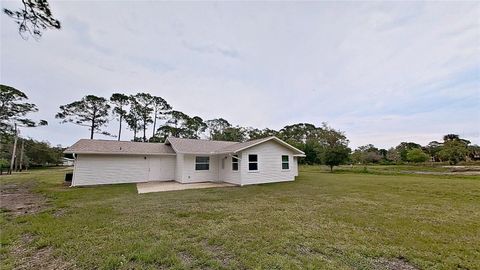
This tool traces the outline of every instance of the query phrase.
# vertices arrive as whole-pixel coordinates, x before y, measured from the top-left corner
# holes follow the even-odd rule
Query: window
[[[248,155],[249,169],[251,171],[257,171],[258,169],[258,155],[252,154],[253,155]]]
[[[209,157],[207,157],[197,156],[195,162],[195,170],[209,170]]]
[[[284,170],[288,170],[289,168],[289,156],[287,155],[282,155],[282,169]]]
[[[239,166],[239,162],[238,155],[233,155],[232,158],[232,170],[234,171],[238,171]]]

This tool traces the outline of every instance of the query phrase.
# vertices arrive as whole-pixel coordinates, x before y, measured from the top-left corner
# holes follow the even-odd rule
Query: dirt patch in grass
[[[224,267],[225,267],[229,266],[232,262],[234,258],[234,257],[226,251],[223,247],[224,246],[208,244],[208,241],[202,241],[202,245],[206,251],[207,251],[212,254],[217,261]]]
[[[451,172],[480,172],[480,166],[443,166],[444,168],[448,168]]]
[[[407,261],[405,258],[401,257],[402,258],[390,258],[392,259],[383,258],[377,259],[375,262],[375,270],[416,270],[420,269],[418,268]]]
[[[195,258],[189,253],[185,251],[181,251],[183,252],[179,252],[178,255],[182,262],[185,266],[190,266],[195,260]]]
[[[44,247],[39,249],[33,248],[29,245],[34,241],[35,237],[29,234],[24,234],[18,242],[14,243],[10,250],[10,255],[15,259],[14,264],[14,268],[19,270],[24,269],[53,269],[57,270],[76,269],[75,265],[69,262],[64,261],[62,258],[54,256],[53,249],[50,247]]]
[[[38,213],[45,208],[46,204],[46,198],[39,194],[32,192],[32,188],[35,186],[31,183],[26,184],[4,184],[0,185],[0,208],[5,212],[7,212],[15,216]]]
[[[423,171],[400,171],[400,173],[409,174],[429,175],[443,175],[447,176],[450,175],[454,176],[456,175],[460,176],[462,175],[469,176],[473,176],[480,175],[480,171],[459,171],[443,172]]]

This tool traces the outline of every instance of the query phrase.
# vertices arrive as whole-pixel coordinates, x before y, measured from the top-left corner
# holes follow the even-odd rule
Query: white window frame
[[[232,165],[231,170],[234,172],[238,172],[240,168],[240,161],[238,155],[232,155]],[[233,166],[235,165],[233,164],[237,164],[237,169],[235,170]]]
[[[288,155],[281,155],[281,167],[283,171],[287,171],[290,170],[290,156]],[[283,166],[284,164],[287,164],[288,169],[287,167],[286,170]],[[285,161],[284,162],[283,157],[287,157],[287,161]]]
[[[195,161],[194,165],[195,167],[195,171],[210,171],[210,156],[195,156]],[[208,165],[208,169],[197,169],[197,164],[199,165],[203,165],[207,164]],[[197,157],[207,158],[207,162],[197,162]]]
[[[258,154],[248,154],[248,171],[251,172],[258,172],[259,170],[259,159]],[[255,164],[257,165],[257,169],[255,170],[251,170],[250,168],[250,164]],[[250,156],[256,156],[257,158],[257,160],[255,161],[250,161]]]

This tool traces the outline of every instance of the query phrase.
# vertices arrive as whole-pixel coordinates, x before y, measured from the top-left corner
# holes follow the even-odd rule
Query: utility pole
[[[16,123],[14,124],[15,130],[14,144],[13,147],[12,154],[10,166],[10,174],[12,174],[14,167],[15,160],[16,156],[16,152],[18,136],[17,124]]]
[[[23,169],[23,165],[24,149],[24,139],[22,139],[21,142],[21,152],[20,154],[19,169],[21,173]]]

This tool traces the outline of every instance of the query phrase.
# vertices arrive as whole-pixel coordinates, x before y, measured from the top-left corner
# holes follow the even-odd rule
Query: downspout
[[[72,174],[73,174],[72,177],[72,182],[70,187],[74,187],[75,177],[76,174],[75,173],[76,168],[77,164],[77,157],[76,153],[72,153],[72,155],[74,159],[74,168]]]

